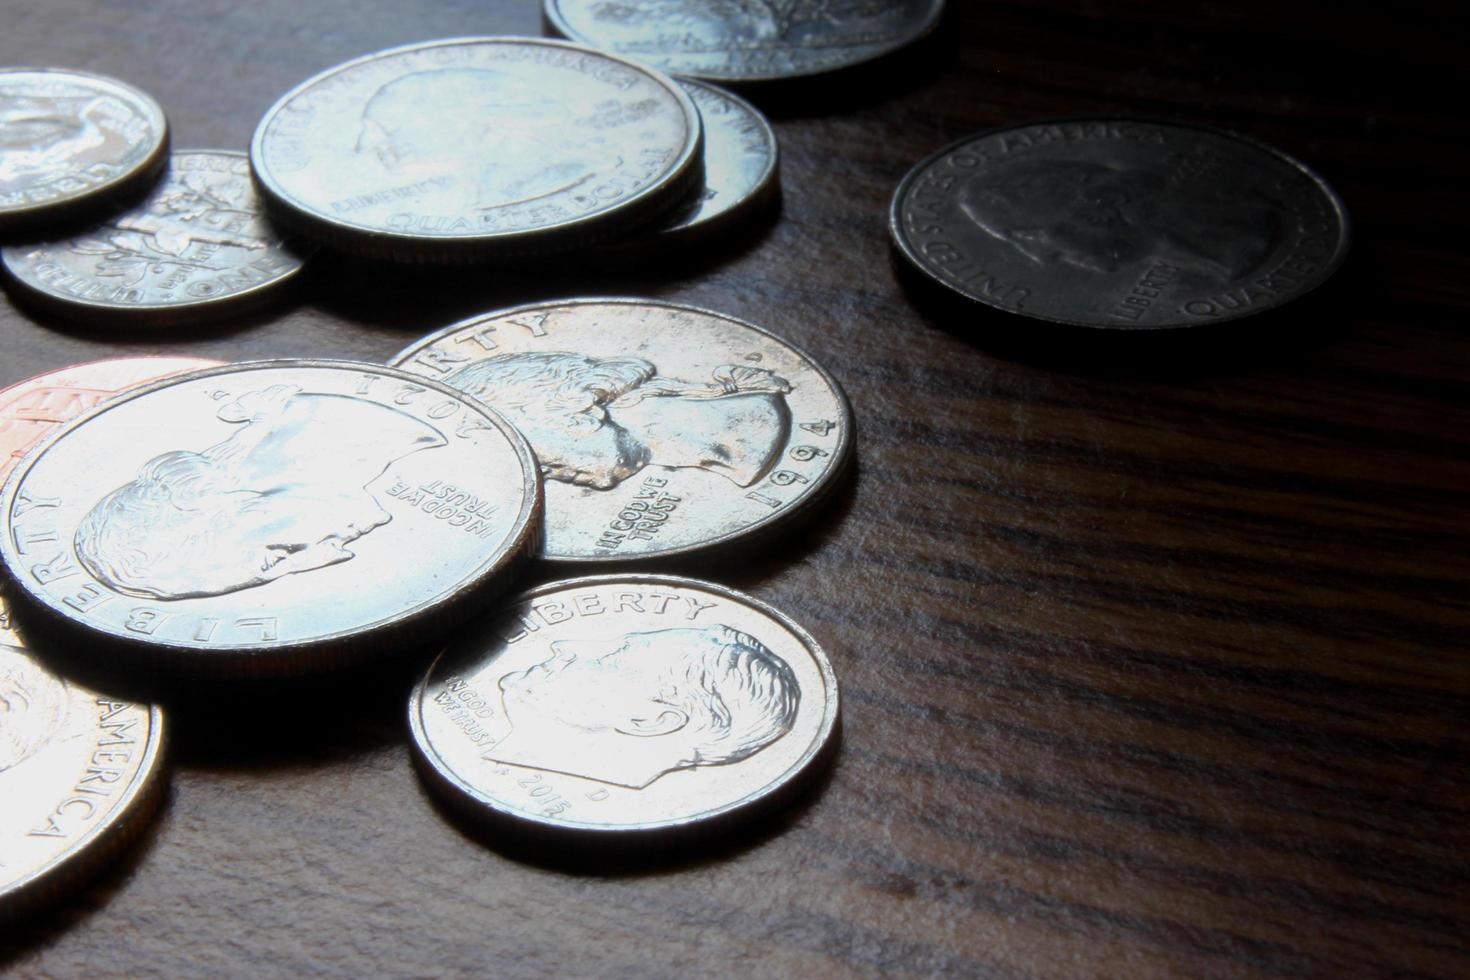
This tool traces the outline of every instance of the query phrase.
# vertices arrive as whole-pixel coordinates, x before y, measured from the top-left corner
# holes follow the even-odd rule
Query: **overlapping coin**
[[[1051,322],[1101,329],[1145,330],[1217,324],[1277,307],[1318,287],[1340,265],[1349,244],[1348,221],[1343,203],[1324,181],[1298,161],[1252,140],[1208,128],[1125,119],[1080,119],[1018,125],[961,140],[919,164],[900,184],[891,207],[891,234],[905,258],[931,280],[987,307]]]
[[[149,185],[163,166],[167,157],[168,129],[163,110],[145,93],[120,81],[83,72],[52,68],[0,68],[0,233],[7,234],[60,218],[69,218]]]
[[[69,239],[5,247],[0,254],[5,269],[25,299],[65,315],[125,319],[160,324],[227,314],[261,302],[298,272],[309,247],[284,241],[266,220],[250,178],[248,161],[243,153],[219,151],[182,151],[173,153],[168,171],[147,201]]]
[[[918,40],[934,28],[943,12],[943,0],[798,0],[782,3],[697,0],[543,0],[547,24],[564,36],[651,64],[671,73],[725,82],[776,80],[825,73],[874,59]]]
[[[709,311],[640,299],[581,299],[533,305],[473,318],[429,336],[402,351],[393,362],[404,369],[458,388],[502,412],[530,441],[546,478],[546,559],[570,562],[612,562],[687,554],[781,526],[817,507],[842,476],[853,446],[853,424],[848,402],[834,378],[804,353],[752,324]]]
[[[696,109],[677,84],[653,69],[573,44],[531,38],[490,37],[444,40],[391,49],[334,67],[289,91],[264,115],[252,142],[250,162],[274,215],[339,249],[399,261],[453,261],[524,255],[594,243],[654,220],[696,192],[702,178],[700,125]]]
[[[668,576],[600,576],[552,583],[528,592],[457,640],[435,661],[410,698],[409,719],[416,758],[429,785],[475,813],[507,819],[524,828],[610,839],[714,830],[788,798],[834,743],[839,705],[836,678],[823,650],[812,637],[776,609],[722,586]]]
[[[461,621],[506,584],[506,573],[539,547],[540,481],[529,447],[499,416],[453,389],[384,367],[346,362],[286,360],[233,365],[158,382],[109,401],[61,429],[17,466],[0,497],[0,518],[8,530],[0,544],[5,593],[47,626],[110,650],[115,661],[231,676],[292,674],[326,669],[415,643]]]
[[[8,613],[0,599],[0,801],[0,918],[19,914],[48,899],[86,875],[137,835],[155,809],[163,791],[164,718],[158,707],[129,702],[90,690],[55,674],[28,652],[17,634],[8,630]]]

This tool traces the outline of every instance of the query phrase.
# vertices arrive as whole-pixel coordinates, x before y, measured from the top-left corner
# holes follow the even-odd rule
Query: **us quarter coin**
[[[153,99],[136,88],[113,79],[82,72],[52,68],[4,68],[0,70],[0,233],[7,233],[103,204],[116,196],[147,187],[162,168],[167,157],[168,129],[163,111]]]
[[[340,250],[401,261],[450,261],[523,255],[594,243],[655,219],[694,193],[701,181],[701,124],[691,100],[669,78],[652,69],[574,44],[529,38],[490,37],[445,40],[382,51],[328,70],[287,93],[264,115],[252,142],[251,161],[259,185],[279,217]]]
[[[384,367],[350,362],[282,360],[232,365],[168,379],[119,396],[63,427],[17,466],[0,497],[0,558],[6,596],[53,629],[80,632],[119,659],[221,676],[283,675],[327,669],[381,653],[455,625],[502,588],[510,570],[539,547],[540,481],[527,443],[498,415],[448,387]]]
[[[121,392],[147,382],[182,373],[217,366],[220,362],[206,359],[185,357],[140,357],[110,359],[74,365],[27,379],[0,391],[0,486],[22,458],[56,428]]]
[[[417,761],[430,786],[474,812],[529,828],[609,839],[710,830],[785,800],[834,744],[840,706],[836,679],[826,654],[810,635],[774,608],[730,589],[690,579],[661,576],[600,576],[551,583],[526,593],[456,640],[432,665],[409,699],[409,722]]]
[[[953,144],[918,165],[898,187],[891,209],[890,230],[901,253],[924,275],[963,296],[993,308],[1051,322],[1099,329],[1152,330],[1220,323],[1274,308],[1319,286],[1340,265],[1349,244],[1348,217],[1343,203],[1324,181],[1298,161],[1255,141],[1213,129],[1126,119],[1081,119],[1027,124],[989,132]]]
[[[943,11],[943,0],[787,0],[559,0],[543,0],[547,24],[564,36],[643,61],[672,73],[725,82],[777,80],[829,72],[880,57],[921,38],[935,28]]]
[[[716,232],[769,205],[779,196],[779,149],[775,133],[759,110],[743,99],[716,86],[680,78],[679,83],[695,103],[702,118],[704,130],[704,189],[692,205],[677,213],[675,219],[661,230],[660,239],[680,239]]]
[[[72,238],[31,245],[14,245],[0,250],[0,260],[25,299],[72,316],[129,318],[160,323],[233,312],[262,300],[296,274],[303,264],[304,249],[284,241],[266,220],[251,181],[248,160],[243,153],[216,151],[181,151],[173,154],[167,174],[144,203]]]
[[[853,424],[848,402],[834,378],[805,354],[758,327],[718,313],[642,299],[582,299],[532,305],[476,317],[427,337],[401,352],[393,362],[407,371],[457,387],[500,411],[531,442],[546,480],[546,558],[554,561],[603,562],[668,557],[726,543],[782,524],[816,507],[842,475],[852,450]]]
[[[92,871],[136,836],[154,812],[163,792],[164,718],[159,708],[116,698],[85,688],[55,674],[28,652],[17,634],[0,628],[0,799],[6,801],[0,808],[0,917],[11,917],[49,899]],[[7,612],[0,600],[0,627],[7,624]]]

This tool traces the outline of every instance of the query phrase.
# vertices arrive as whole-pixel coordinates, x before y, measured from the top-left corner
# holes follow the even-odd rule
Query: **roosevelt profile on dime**
[[[542,663],[505,675],[498,680],[510,733],[485,752],[485,758],[514,765],[564,773],[640,790],[669,772],[743,761],[790,732],[800,705],[800,687],[790,666],[755,638],[725,625],[628,633],[611,639],[554,641],[551,657]]]
[[[99,121],[128,113],[127,109],[107,95],[70,96],[8,93],[0,81],[0,183],[26,177],[50,174],[64,168],[81,155],[104,144],[108,137]]]
[[[126,594],[172,600],[226,594],[354,558],[346,545],[393,519],[366,487],[396,460],[419,451],[445,445],[445,439],[430,426],[408,414],[368,400],[341,395],[304,392],[296,385],[276,385],[237,397],[217,410],[218,419],[236,428],[222,440],[200,451],[183,449],[159,455],[146,462],[133,480],[105,495],[83,518],[74,536],[77,555],[89,571],[108,586]]]

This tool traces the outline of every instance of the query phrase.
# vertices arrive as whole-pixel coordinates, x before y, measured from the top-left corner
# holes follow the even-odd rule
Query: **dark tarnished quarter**
[[[351,362],[285,360],[232,365],[161,381],[114,399],[62,428],[15,469],[0,497],[5,533],[0,543],[5,594],[54,626],[77,630],[121,656],[181,670],[237,676],[312,672],[373,656],[460,622],[505,585],[507,570],[539,548],[540,480],[527,443],[501,417],[451,388],[388,368]]]
[[[595,243],[654,220],[695,193],[702,179],[701,131],[697,109],[675,82],[653,69],[575,44],[534,38],[490,37],[442,40],[387,50],[342,64],[300,84],[266,112],[252,140],[251,165],[273,215],[336,248],[397,261],[468,261],[529,255]]]
[[[645,299],[578,299],[532,305],[476,317],[429,335],[393,359],[402,369],[455,386],[498,409],[532,443],[546,480],[545,558],[570,562],[611,562],[680,556],[778,526],[817,507],[844,474],[853,446],[852,412],[836,380],[810,357],[758,327],[722,314]]]
[[[874,59],[920,39],[934,28],[943,12],[943,0],[642,0],[544,0],[545,21],[562,35],[651,64],[671,73],[731,83],[777,80],[829,72]]]
[[[150,184],[166,161],[169,134],[164,112],[151,97],[131,86],[111,78],[58,68],[0,68],[0,234],[33,227],[58,217],[69,218]]]
[[[311,248],[285,242],[266,219],[253,186],[245,153],[218,151],[178,151],[172,154],[168,171],[146,201],[92,229],[65,240],[6,247],[0,253],[5,270],[30,301],[69,316],[125,318],[158,324],[223,315],[261,302],[298,272]]]
[[[825,653],[812,637],[775,608],[719,585],[668,576],[602,576],[550,583],[527,593],[490,616],[453,643],[433,664],[410,698],[409,723],[419,768],[433,788],[480,816],[509,819],[526,829],[558,834],[580,834],[605,844],[631,838],[663,840],[716,829],[787,800],[834,746],[839,712],[837,681]]]
[[[1270,309],[1314,289],[1332,274],[1344,257],[1349,239],[1347,214],[1341,201],[1319,176],[1285,154],[1238,135],[1200,127],[1126,119],[1079,119],[1033,123],[992,131],[953,144],[918,165],[897,187],[889,227],[901,253],[925,275],[962,295],[996,309],[1063,324],[1104,329],[1148,330],[1218,323]]]

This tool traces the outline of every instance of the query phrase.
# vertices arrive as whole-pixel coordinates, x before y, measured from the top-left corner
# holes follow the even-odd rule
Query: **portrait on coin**
[[[507,673],[498,680],[510,732],[485,752],[485,759],[563,773],[639,790],[671,772],[740,762],[789,733],[795,722],[802,693],[791,666],[754,637],[724,625],[626,633],[612,638],[553,641],[550,658],[525,670]]]
[[[669,38],[681,38],[683,48],[702,43],[713,46],[780,40],[802,29],[850,25],[872,28],[874,22],[904,16],[906,4],[883,0],[713,0],[603,0],[592,5],[593,16],[601,23],[615,27],[659,29]]]
[[[130,595],[169,600],[218,595],[265,584],[285,576],[348,561],[355,555],[345,546],[392,520],[368,488],[397,459],[447,443],[432,426],[392,407],[345,395],[306,392],[294,385],[277,385],[227,400],[216,416],[234,430],[207,449],[166,452],[145,462],[134,479],[104,496],[83,518],[74,537],[75,551],[86,569],[107,586]]]
[[[1282,236],[1272,203],[1248,188],[1234,186],[1229,180],[1195,174],[1187,166],[1170,170],[1082,160],[1022,159],[989,167],[971,177],[959,191],[958,206],[984,233],[1008,245],[1039,266],[1060,264],[1099,273],[1148,262],[1164,262],[1209,280],[1227,281],[1248,273],[1262,262]]]
[[[128,110],[114,99],[104,96],[46,96],[0,89],[0,183],[28,177],[55,176],[83,154],[103,146],[109,139],[107,127],[110,119],[128,116]]]
[[[720,364],[703,383],[660,377],[654,364],[639,357],[600,358],[569,352],[536,352],[500,355],[463,366],[444,380],[503,412],[532,444],[546,478],[602,490],[610,489],[646,466],[701,469],[721,476],[742,487],[754,484],[775,464],[789,435],[791,414],[785,398],[792,385],[768,369]]]
[[[0,773],[28,759],[45,746],[64,720],[68,700],[64,683],[35,664],[26,653],[0,639]]]

